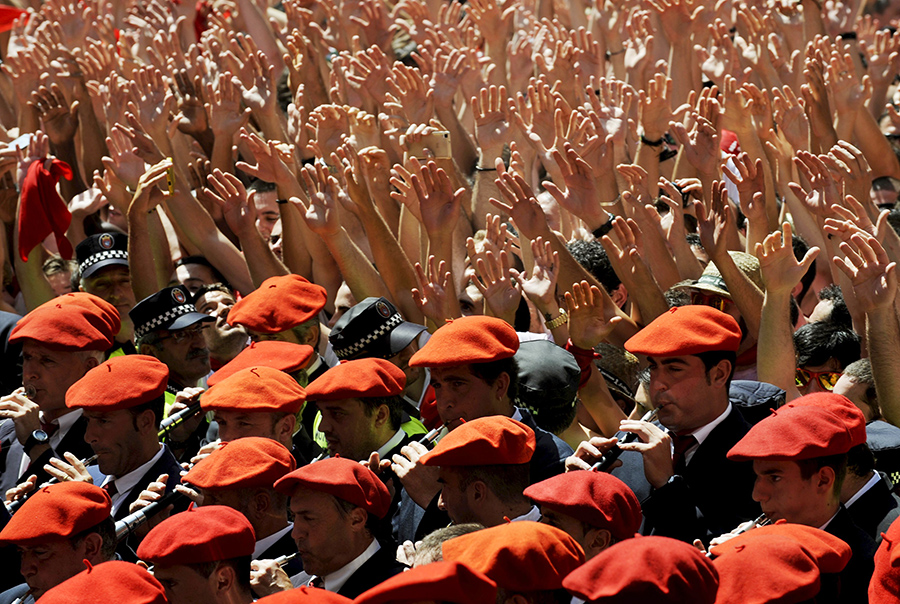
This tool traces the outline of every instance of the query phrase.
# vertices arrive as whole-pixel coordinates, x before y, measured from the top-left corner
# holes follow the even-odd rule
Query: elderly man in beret
[[[96,565],[115,558],[116,541],[114,524],[110,516],[111,504],[109,495],[102,488],[83,482],[66,482],[41,488],[27,500],[0,533],[0,546],[12,545],[17,548],[21,559],[20,571],[25,583],[0,594],[0,604],[10,604],[16,600],[21,604],[31,604],[50,589],[85,569],[84,561]],[[3,572],[13,573],[11,568]]]
[[[841,485],[846,473],[847,451],[866,441],[865,418],[861,411],[847,398],[833,393],[815,393],[798,398],[755,425],[728,453],[729,460],[752,461],[757,478],[753,495],[768,518],[820,528],[843,540],[852,548],[853,556],[841,574],[840,602],[864,602],[874,567],[875,543],[871,536],[856,525],[840,501]]]
[[[138,557],[153,566],[154,577],[164,586],[169,604],[250,604],[253,600],[250,583],[250,561],[256,541],[253,529],[248,520],[239,512],[229,507],[210,505],[177,514],[168,518],[152,529],[141,543],[137,551]]]
[[[0,418],[6,419],[0,426],[0,491],[5,492],[32,474],[37,475],[38,485],[50,477],[42,468],[52,457],[63,458],[64,453],[69,452],[79,458],[91,456],[91,450],[83,440],[86,423],[80,411],[66,408],[66,391],[92,368],[103,362],[105,352],[112,346],[120,325],[118,312],[112,305],[91,294],[75,293],[58,297],[38,307],[19,321],[9,338],[11,343],[21,343],[23,352],[23,388],[0,399]]]
[[[357,462],[341,458],[329,458],[298,469],[286,475],[275,483],[276,490],[291,498],[290,509],[294,516],[293,536],[304,565],[304,574],[292,580],[309,586],[323,588],[352,599],[403,570],[404,566],[395,560],[393,543],[377,538],[379,522],[388,512],[392,497],[377,475]]]

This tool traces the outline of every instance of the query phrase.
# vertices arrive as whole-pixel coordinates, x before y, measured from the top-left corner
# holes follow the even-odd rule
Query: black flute
[[[201,411],[201,406],[199,401],[193,403],[186,408],[162,420],[159,427],[158,437],[162,438],[170,431],[195,415]]]
[[[605,471],[618,459],[623,450],[616,444],[597,462],[591,467],[592,471]],[[630,432],[626,432],[619,431],[615,435],[619,442],[624,443],[629,443],[638,440],[637,434]],[[654,421],[658,413],[658,409],[652,409],[643,416],[640,421],[650,422]]]
[[[142,525],[153,516],[158,513],[170,504],[177,503],[183,499],[189,499],[187,495],[173,489],[158,500],[151,503],[139,510],[123,518],[115,523],[116,539],[120,541],[128,536],[129,534]]]

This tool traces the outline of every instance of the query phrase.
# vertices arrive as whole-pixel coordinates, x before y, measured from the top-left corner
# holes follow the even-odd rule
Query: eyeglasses
[[[841,376],[841,372],[830,371],[814,372],[801,368],[796,368],[795,380],[797,387],[804,387],[814,380],[818,380],[821,387],[827,391],[832,391],[836,383]]]
[[[177,345],[192,338],[197,336],[202,337],[207,324],[205,323],[200,323],[195,326],[170,332],[169,335],[163,336],[157,339],[161,341],[171,338]]]
[[[691,295],[691,300],[693,305],[704,305],[712,307],[723,312],[733,304],[733,300],[714,294],[707,294],[695,291]]]

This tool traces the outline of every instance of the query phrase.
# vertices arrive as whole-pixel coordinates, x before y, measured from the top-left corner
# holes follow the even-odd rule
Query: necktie
[[[325,588],[325,584],[323,579],[318,576],[313,576],[309,582],[309,586],[316,588],[323,589]]]
[[[44,431],[50,438],[58,431],[59,427],[58,423],[40,421],[41,430]]]
[[[685,454],[688,449],[697,444],[696,438],[692,435],[686,435],[682,436],[674,434],[671,436],[673,443],[673,463],[676,475],[680,473],[686,468]]]
[[[114,480],[113,480],[100,487],[106,491],[111,498],[115,496],[118,493]]]

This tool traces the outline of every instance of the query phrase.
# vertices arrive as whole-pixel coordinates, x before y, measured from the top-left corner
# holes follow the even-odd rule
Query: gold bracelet
[[[567,323],[568,317],[568,313],[564,309],[560,309],[560,314],[555,318],[551,320],[547,320],[545,316],[545,326],[551,331]]]

